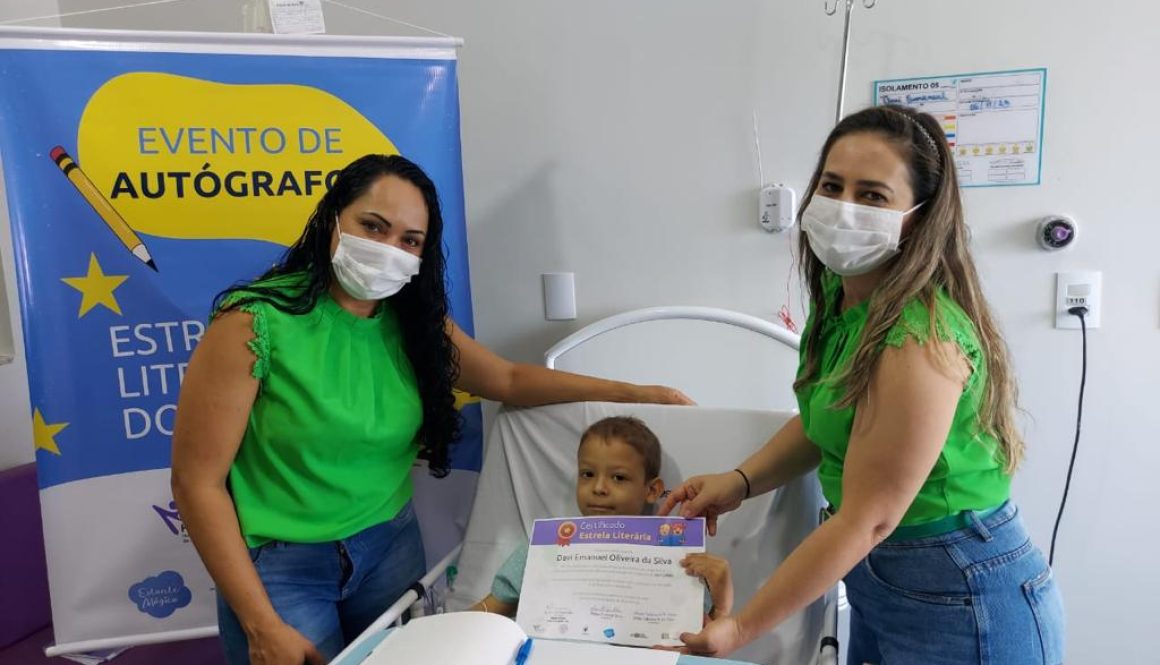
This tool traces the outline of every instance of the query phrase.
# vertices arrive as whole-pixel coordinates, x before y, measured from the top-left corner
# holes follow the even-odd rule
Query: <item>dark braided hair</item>
[[[232,286],[216,296],[213,311],[219,312],[242,308],[254,302],[264,302],[287,314],[300,315],[311,312],[333,281],[330,246],[339,213],[362,195],[380,178],[391,175],[400,178],[419,188],[427,207],[428,225],[420,273],[389,300],[396,312],[404,335],[405,351],[414,369],[423,406],[423,421],[419,433],[420,457],[426,459],[431,473],[437,477],[447,476],[450,444],[458,437],[461,421],[454,404],[453,388],[460,372],[457,352],[450,339],[446,325],[448,306],[445,282],[445,260],[442,241],[443,223],[438,195],[434,183],[418,165],[399,155],[370,154],[356,160],[342,170],[327,193],[320,199],[301,236],[285,253],[277,264],[256,280]],[[285,280],[270,280],[289,275],[303,275],[304,279],[300,286],[287,287]]]

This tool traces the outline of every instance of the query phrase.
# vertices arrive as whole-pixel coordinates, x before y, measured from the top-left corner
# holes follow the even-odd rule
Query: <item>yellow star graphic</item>
[[[454,388],[453,393],[455,400],[455,406],[456,410],[460,410],[469,404],[480,402],[482,398]]]
[[[44,450],[59,456],[61,453],[54,439],[56,435],[69,426],[69,423],[58,423],[50,424],[46,423],[39,409],[35,409],[33,416],[33,428],[34,450]]]
[[[113,291],[128,279],[128,275],[104,275],[95,255],[91,253],[86,277],[78,277],[62,278],[63,282],[82,293],[82,299],[77,318],[81,318],[97,305],[102,305],[120,316],[122,312]]]

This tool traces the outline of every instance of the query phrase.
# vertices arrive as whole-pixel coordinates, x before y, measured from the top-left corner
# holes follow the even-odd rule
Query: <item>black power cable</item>
[[[1088,312],[1086,307],[1071,307],[1067,312],[1079,318],[1081,324],[1082,338],[1082,364],[1076,423],[1075,437],[1072,450],[1063,493],[1053,531],[1049,554],[1049,565],[1053,565],[1058,532],[1066,504],[1074,469],[1081,432],[1085,388],[1086,384],[1087,361],[1086,316]]]

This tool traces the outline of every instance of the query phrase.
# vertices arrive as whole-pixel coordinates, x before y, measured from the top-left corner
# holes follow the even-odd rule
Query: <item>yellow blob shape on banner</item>
[[[365,153],[398,154],[397,148],[377,127],[344,101],[315,87],[278,84],[232,85],[167,74],[138,72],[110,78],[90,99],[79,123],[77,165],[133,229],[149,235],[185,239],[257,239],[290,246],[297,238],[333,174]]]

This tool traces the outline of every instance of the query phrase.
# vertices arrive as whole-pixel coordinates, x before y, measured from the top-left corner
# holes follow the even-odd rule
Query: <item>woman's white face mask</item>
[[[339,237],[337,248],[332,258],[332,265],[336,277],[342,287],[350,296],[359,300],[380,300],[396,294],[420,271],[421,259],[417,256],[393,246],[338,231]]]
[[[827,268],[840,276],[854,276],[867,273],[881,266],[898,253],[903,221],[906,216],[923,205],[923,202],[905,211],[848,203],[816,194],[802,215],[802,228],[807,234],[812,251]]]

